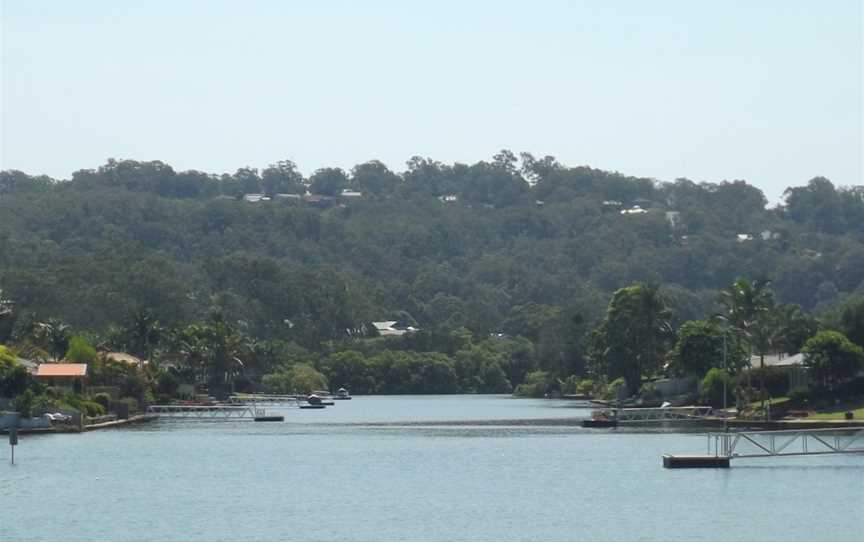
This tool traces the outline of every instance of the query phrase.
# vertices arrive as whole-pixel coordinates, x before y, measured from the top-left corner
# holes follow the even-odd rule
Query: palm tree
[[[124,334],[126,338],[128,348],[134,355],[145,358],[152,362],[153,347],[158,344],[164,334],[164,330],[160,325],[159,321],[154,318],[148,310],[144,309],[135,312],[130,316],[124,329]]]
[[[71,328],[56,318],[50,318],[43,322],[34,322],[31,328],[28,332],[29,338],[42,347],[49,351],[54,361],[61,359],[68,349],[71,336]]]
[[[725,319],[735,330],[745,337],[749,351],[748,359],[754,350],[760,355],[760,368],[764,369],[764,356],[771,350],[776,338],[774,331],[775,327],[773,319],[774,299],[773,292],[770,288],[770,282],[766,279],[758,279],[751,281],[744,278],[739,278],[731,285],[719,293],[719,301],[726,309]],[[764,383],[764,371],[762,371],[761,379],[762,399],[764,407],[765,388]]]

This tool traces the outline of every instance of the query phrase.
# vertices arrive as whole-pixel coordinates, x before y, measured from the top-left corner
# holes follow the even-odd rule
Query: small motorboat
[[[335,395],[332,396],[332,399],[337,400],[351,400],[352,398],[348,390],[343,387],[338,389]]]

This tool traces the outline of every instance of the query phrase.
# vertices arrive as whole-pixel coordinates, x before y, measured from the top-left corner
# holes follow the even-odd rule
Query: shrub
[[[107,410],[104,406],[99,403],[92,401],[83,400],[79,402],[80,410],[89,417],[95,417],[105,415]]]
[[[812,397],[812,393],[809,387],[804,386],[800,386],[793,389],[789,392],[789,396],[790,402],[797,406],[803,406],[808,405]]]
[[[90,364],[95,363],[98,359],[98,355],[94,347],[89,344],[84,337],[76,336],[71,338],[68,349],[65,354],[66,361],[67,360],[74,363],[86,363]]]
[[[783,395],[788,391],[789,381],[788,375],[784,369],[780,367],[758,367],[749,370],[744,375],[745,379],[749,373],[750,382],[755,386],[761,386],[763,382],[766,390],[770,396],[779,396]]]
[[[103,392],[95,394],[91,397],[91,401],[97,403],[103,407],[107,411],[111,402],[111,398],[109,394]]]
[[[534,371],[527,374],[524,383],[517,386],[515,393],[517,395],[531,397],[544,397],[550,389],[550,374],[544,371]]]
[[[156,389],[157,393],[167,396],[172,396],[176,395],[180,383],[176,376],[171,371],[162,371],[157,378]]]
[[[595,385],[594,380],[590,379],[584,379],[580,380],[576,387],[576,393],[583,395],[592,395],[594,391]]]
[[[723,389],[725,384],[727,392],[727,404],[732,404],[729,395],[732,390],[732,384],[728,374],[723,370],[716,368],[712,368],[706,374],[700,384],[700,401],[716,408],[722,407],[723,401]]]
[[[619,377],[606,385],[601,392],[601,398],[608,400],[616,400],[623,394],[626,389],[626,382],[623,377]]]
[[[24,393],[19,396],[14,402],[14,408],[19,412],[22,417],[29,417],[33,414],[34,408],[34,396],[31,390],[27,389]]]

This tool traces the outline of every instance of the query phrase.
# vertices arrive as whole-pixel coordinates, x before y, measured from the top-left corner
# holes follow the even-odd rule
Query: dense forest
[[[122,349],[194,373],[208,355],[224,374],[230,359],[243,358],[243,370],[235,370],[238,386],[267,373],[275,389],[310,365],[336,385],[349,384],[358,392],[508,391],[538,371],[561,378],[592,372],[592,333],[609,318],[607,305],[616,291],[634,284],[660,286],[673,332],[689,321],[704,319],[722,310],[722,291],[742,277],[769,282],[778,305],[831,319],[864,293],[864,186],[839,187],[821,176],[786,190],[784,204],[769,209],[762,191],[742,180],[703,184],[686,179],[666,182],[558,163],[557,159],[502,151],[490,161],[450,165],[417,156],[401,173],[373,160],[350,169],[322,168],[306,179],[291,161],[280,161],[261,171],[247,167],[222,175],[175,170],[165,163],[110,160],[98,169],[82,170],[62,181],[17,171],[0,172],[0,343],[32,344],[45,355],[63,355],[72,336],[81,336],[100,349]],[[384,320],[420,330],[397,337],[380,337],[372,323]]]

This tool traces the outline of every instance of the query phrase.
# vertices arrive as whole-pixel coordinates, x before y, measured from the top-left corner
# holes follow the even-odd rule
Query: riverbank
[[[145,414],[131,416],[126,419],[119,419],[99,423],[84,425],[83,428],[73,425],[68,425],[64,424],[45,428],[26,428],[18,429],[18,433],[22,435],[29,434],[77,433],[121,427],[153,420],[155,417]],[[0,434],[8,434],[9,429],[0,429]]]
[[[581,427],[582,421],[589,418],[579,417],[566,418],[499,419],[404,421],[382,422],[359,422],[343,424],[322,424],[326,425],[341,425],[369,427],[432,427],[465,426],[534,427]],[[813,429],[855,427],[864,427],[864,420],[749,420],[727,419],[727,427],[736,430],[751,429],[774,430]],[[697,429],[702,428],[715,430],[724,427],[723,418],[703,418],[695,420],[622,421],[618,422],[620,427],[634,428],[675,427]]]

